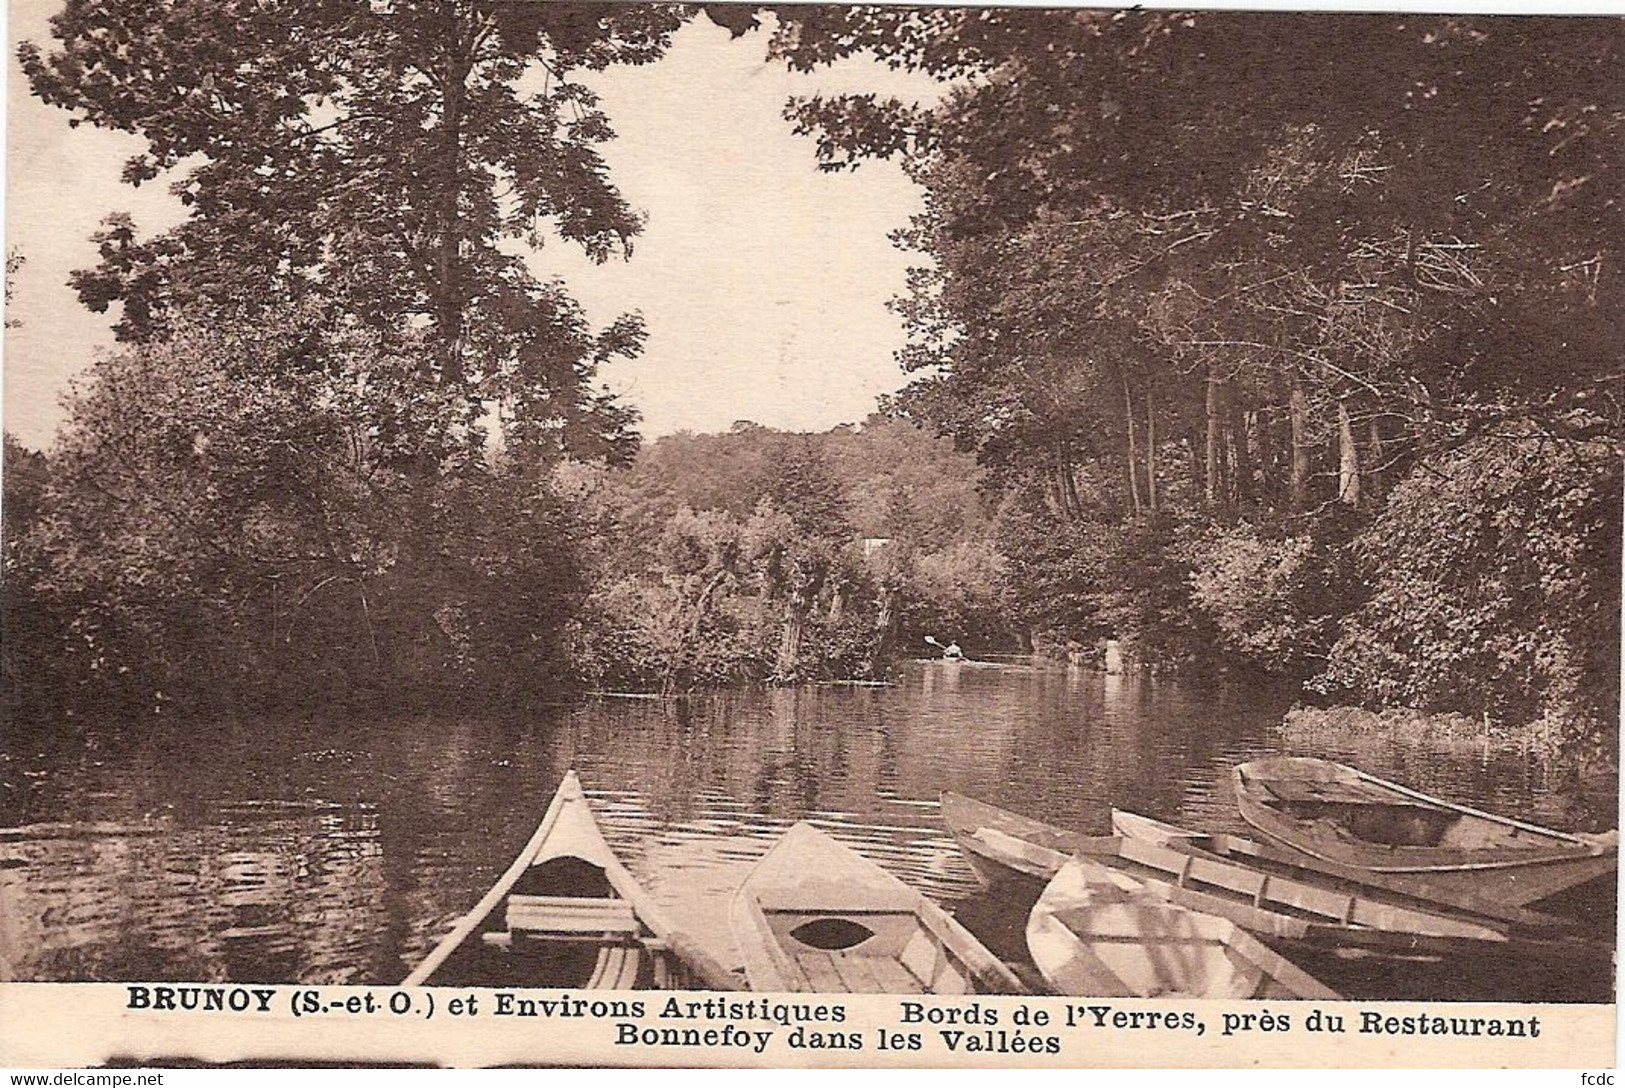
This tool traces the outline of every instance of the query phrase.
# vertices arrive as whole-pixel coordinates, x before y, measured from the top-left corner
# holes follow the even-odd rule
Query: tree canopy
[[[164,5],[70,1],[52,23],[55,48],[25,42],[19,53],[33,93],[87,123],[137,134],[147,146],[125,164],[123,179],[136,186],[167,175],[190,216],[173,230],[145,237],[127,215],[113,214],[97,237],[102,262],[73,277],[82,300],[96,311],[120,303],[119,338],[141,343],[167,336],[179,310],[201,310],[209,321],[250,321],[313,295],[337,303],[397,343],[422,334],[419,389],[458,402],[463,430],[443,436],[446,450],[474,433],[473,423],[496,404],[509,447],[627,456],[631,413],[590,388],[597,365],[641,346],[642,323],[631,314],[596,332],[563,284],[532,275],[523,256],[552,234],[600,260],[628,252],[642,222],[611,182],[598,148],[615,134],[580,73],[656,59],[684,16],[665,5],[559,5],[460,0],[276,0],[212,0]]]
[[[1325,670],[1323,689],[1527,717],[1537,711],[1516,690],[1559,656],[1566,666],[1544,676],[1540,704],[1586,729],[1610,729],[1618,704],[1614,670],[1596,667],[1587,620],[1481,598],[1476,568],[1498,549],[1567,555],[1585,586],[1609,586],[1600,614],[1617,614],[1617,518],[1603,474],[1625,446],[1618,326],[1622,294],[1619,142],[1625,120],[1621,21],[1375,15],[1279,15],[1206,12],[779,7],[770,52],[805,70],[864,53],[946,83],[941,102],[923,106],[862,92],[792,101],[787,111],[831,170],[892,157],[925,189],[925,209],[897,239],[926,258],[895,305],[910,333],[899,361],[916,375],[894,406],[973,451],[1013,500],[1000,524],[1006,553],[1031,558],[1041,573],[1009,589],[1015,616],[1077,640],[1115,631],[1161,662],[1208,658],[1213,638],[1237,660],[1300,676]],[[1448,516],[1425,505],[1443,480],[1454,518],[1508,518],[1520,528],[1475,536],[1469,565],[1423,584],[1407,573]],[[1533,493],[1569,512],[1548,542],[1515,514]],[[1402,600],[1427,596],[1442,626],[1406,633]],[[1473,664],[1454,680],[1418,662],[1423,651]],[[1464,458],[1503,476],[1463,492]]]

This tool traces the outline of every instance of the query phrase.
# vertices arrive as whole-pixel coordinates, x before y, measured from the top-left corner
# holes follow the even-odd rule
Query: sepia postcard
[[[13,0],[8,42],[0,774],[0,1065],[20,1069],[300,1066],[1610,1068],[1614,1065],[1625,363],[1621,356],[1625,19],[1591,16],[509,0]]]

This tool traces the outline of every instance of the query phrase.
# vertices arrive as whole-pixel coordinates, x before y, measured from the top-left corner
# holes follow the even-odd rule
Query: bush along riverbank
[[[938,652],[925,639],[958,642],[970,656],[1023,650],[1100,667],[1113,639],[1130,669],[1225,674],[1234,682],[1304,685],[1315,701],[1420,709],[1338,719],[1348,726],[1462,739],[1516,735],[1590,766],[1613,762],[1617,631],[1618,467],[1605,443],[1547,449],[1542,439],[1431,461],[1370,509],[1334,504],[1315,521],[1194,509],[1068,515],[1039,492],[1008,483],[911,422],[877,417],[863,426],[806,436],[741,425],[726,435],[682,435],[647,444],[627,466],[567,460],[544,473],[491,465],[436,484],[426,511],[415,487],[352,506],[347,547],[366,549],[364,563],[337,554],[330,528],[301,524],[293,498],[271,535],[266,513],[204,500],[177,468],[171,497],[138,508],[109,502],[75,445],[48,456],[10,446],[6,479],[6,691],[13,711],[86,716],[211,715],[239,708],[509,706],[588,689],[672,693],[721,685],[883,677],[894,659]],[[279,568],[261,556],[292,541],[327,558]],[[427,516],[449,542],[430,548],[400,518]],[[140,516],[142,532],[112,532],[112,520]],[[224,553],[195,537],[206,526],[215,540],[235,539]],[[205,466],[226,475],[245,470],[230,462]]]

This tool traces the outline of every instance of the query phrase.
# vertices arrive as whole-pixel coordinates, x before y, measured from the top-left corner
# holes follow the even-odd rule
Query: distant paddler
[[[944,660],[951,661],[958,661],[963,660],[964,656],[962,649],[954,642],[944,645],[930,635],[926,635],[924,640],[927,644],[940,649]]]

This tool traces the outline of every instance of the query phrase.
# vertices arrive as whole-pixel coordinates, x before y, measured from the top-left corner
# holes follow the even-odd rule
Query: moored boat
[[[1340,875],[1277,860],[1278,850],[1253,858],[1239,852],[1221,854],[1193,848],[1204,837],[1164,824],[1160,835],[1093,837],[1073,833],[955,794],[942,795],[943,819],[978,873],[992,885],[1025,880],[1030,887],[1049,879],[1074,855],[1132,878],[1145,895],[1226,919],[1260,935],[1394,958],[1435,958],[1482,946],[1483,942],[1507,943],[1520,926],[1568,943],[1565,923],[1547,916],[1467,899],[1449,903],[1414,895],[1364,879],[1351,871]]]
[[[1535,933],[1567,931],[1573,928],[1573,921],[1525,908],[1512,906],[1484,896],[1434,886],[1423,879],[1373,872],[1320,859],[1286,847],[1226,833],[1208,833],[1182,827],[1123,810],[1113,809],[1111,816],[1113,832],[1122,837],[1159,844],[1175,850],[1239,864],[1270,875],[1302,879],[1322,886],[1353,891],[1382,901],[1408,901],[1436,911],[1475,917],[1490,925]]]
[[[1241,817],[1263,835],[1312,857],[1382,875],[1418,879],[1439,892],[1475,895],[1519,907],[1540,903],[1562,892],[1610,875],[1617,869],[1618,831],[1595,835],[1562,832],[1442,800],[1341,764],[1304,757],[1275,757],[1242,764],[1233,770],[1236,795]]]
[[[1254,999],[1308,998],[1337,1000],[1338,994],[1226,919],[1190,910],[1156,897],[1127,875],[1077,856],[1064,863],[1031,909],[1027,931],[1029,953],[1044,978],[1059,994],[1071,996],[1109,996]]]
[[[1088,837],[946,790],[939,795],[941,818],[980,881],[992,889],[1010,883],[1024,883],[1036,890],[1051,880],[1064,861],[1088,842]]]
[[[751,988],[756,991],[909,994],[1026,993],[1016,975],[945,911],[883,869],[807,823],[797,823],[758,861],[731,903],[730,922]]]
[[[403,985],[514,986],[583,989],[739,989],[738,981],[676,929],[610,849],[598,827],[576,773],[568,771],[533,836],[502,876],[405,980]]]

